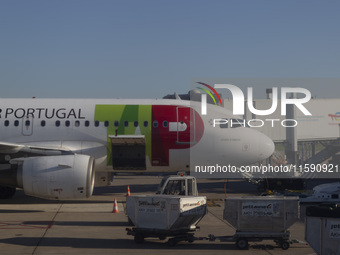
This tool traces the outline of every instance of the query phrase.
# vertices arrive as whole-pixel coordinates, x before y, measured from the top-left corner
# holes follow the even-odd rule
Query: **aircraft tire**
[[[8,199],[12,198],[15,194],[16,190],[16,188],[4,186],[0,186],[0,199]]]

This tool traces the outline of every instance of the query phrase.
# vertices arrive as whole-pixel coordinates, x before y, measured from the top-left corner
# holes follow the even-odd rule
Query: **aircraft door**
[[[33,117],[31,116],[27,116],[23,118],[22,119],[22,134],[25,136],[29,136],[33,134]]]
[[[177,135],[177,143],[182,144],[194,144],[196,143],[195,124],[195,113],[193,109],[189,107],[177,107],[177,123],[176,127]]]
[[[146,152],[145,143],[145,139],[144,135],[122,135],[116,136],[110,135],[109,138],[111,139],[112,159],[112,166],[114,170],[146,170],[146,161],[145,150]]]

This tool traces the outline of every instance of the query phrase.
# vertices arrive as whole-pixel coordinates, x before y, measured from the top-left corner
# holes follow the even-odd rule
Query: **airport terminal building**
[[[288,163],[299,164],[307,162],[316,164],[328,160],[339,163],[340,159],[340,155],[336,154],[340,151],[340,99],[312,99],[304,105],[312,115],[307,117],[296,107],[289,107],[292,109],[287,109],[287,115],[281,115],[280,99],[278,102],[278,106],[275,112],[268,116],[255,115],[251,113],[247,107],[245,107],[245,115],[243,117],[251,128],[255,128],[268,136],[275,142],[277,150],[272,157],[279,156],[280,148],[284,148],[286,159]],[[271,94],[267,92],[267,99],[258,99],[253,101],[254,108],[260,110],[265,110],[271,108],[272,104]],[[233,104],[232,100],[224,99],[224,108],[232,110]]]

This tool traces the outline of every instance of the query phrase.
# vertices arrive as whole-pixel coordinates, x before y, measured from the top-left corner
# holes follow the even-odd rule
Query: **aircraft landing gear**
[[[16,190],[16,188],[4,186],[0,186],[0,199],[8,199],[12,198],[15,194]]]

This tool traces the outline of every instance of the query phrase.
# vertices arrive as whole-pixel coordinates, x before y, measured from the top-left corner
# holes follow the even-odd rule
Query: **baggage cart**
[[[226,199],[223,218],[236,229],[236,233],[232,236],[220,237],[215,237],[223,241],[234,241],[239,249],[248,249],[248,241],[255,241],[272,240],[284,250],[288,249],[292,243],[300,243],[300,241],[290,239],[290,233],[287,229],[299,219],[299,202],[298,197],[267,196],[265,197],[259,196],[261,197],[234,197]]]
[[[174,245],[180,241],[194,242],[194,237],[193,232],[198,229],[197,225],[207,212],[206,205],[206,197],[202,196],[187,196],[165,195],[142,195],[127,197],[126,206],[127,215],[135,227],[126,229],[128,235],[133,235],[136,243],[143,243],[145,237],[156,237],[162,240],[166,239],[168,237],[172,237],[169,241],[169,245]]]

